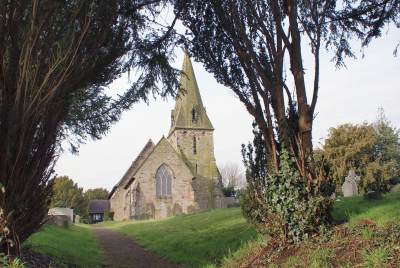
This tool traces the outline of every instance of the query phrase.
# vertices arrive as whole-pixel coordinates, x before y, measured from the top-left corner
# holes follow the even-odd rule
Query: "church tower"
[[[219,208],[219,200],[222,196],[221,187],[221,181],[214,156],[213,127],[208,117],[202,102],[190,58],[186,52],[185,54],[180,81],[181,89],[179,95],[176,100],[175,108],[171,113],[171,127],[168,136],[168,140],[195,176],[191,183],[194,190],[195,199],[201,209],[212,209]]]

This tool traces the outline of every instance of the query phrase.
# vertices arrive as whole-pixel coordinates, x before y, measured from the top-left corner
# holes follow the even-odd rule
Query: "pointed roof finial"
[[[187,52],[185,53],[180,81],[180,89],[176,101],[175,108],[172,112],[172,125],[168,137],[176,129],[197,129],[214,130],[214,129],[207,115],[203,105],[190,58]]]

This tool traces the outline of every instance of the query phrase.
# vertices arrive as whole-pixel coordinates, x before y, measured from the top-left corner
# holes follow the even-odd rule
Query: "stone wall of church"
[[[222,198],[222,189],[220,184],[216,183],[216,181],[220,181],[220,178],[216,164],[214,153],[213,130],[185,129],[176,129],[169,137],[169,141],[177,150],[187,164],[196,175],[196,179],[193,182],[193,186],[195,190],[195,198],[201,209],[216,209],[216,198]],[[196,151],[194,147],[194,146],[196,146]]]
[[[178,214],[185,213],[198,206],[195,202],[195,194],[192,185],[193,174],[178,155],[166,139],[163,138],[146,160],[134,174],[134,182],[125,190],[121,185],[117,190],[111,200],[111,209],[115,212],[114,216],[115,220],[130,220],[158,218],[162,218]],[[172,174],[172,196],[156,196],[156,173],[159,167],[164,164],[167,166]]]

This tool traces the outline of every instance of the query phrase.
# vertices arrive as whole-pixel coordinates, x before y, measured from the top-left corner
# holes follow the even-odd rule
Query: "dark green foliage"
[[[83,194],[83,188],[78,187],[77,183],[73,183],[75,182],[67,176],[63,176],[61,177],[56,177],[54,180],[53,194],[51,199],[50,208],[55,207],[71,208],[74,209],[74,214],[83,216],[87,213],[87,209],[88,203]]]
[[[247,176],[248,186],[246,190],[240,194],[240,200],[244,217],[255,227],[258,232],[271,236],[277,242],[289,243],[298,242],[311,235],[317,234],[330,224],[331,219],[330,212],[332,206],[332,202],[329,197],[331,190],[331,185],[325,180],[326,176],[321,166],[319,166],[319,176],[310,181],[299,173],[295,158],[290,151],[283,147],[279,159],[280,166],[278,172],[274,172],[269,169],[262,168],[263,164],[262,152],[263,142],[260,135],[256,129],[254,130],[255,138],[252,146],[250,143],[247,149],[243,146],[242,152],[247,170]],[[310,169],[319,165],[309,160],[308,163],[311,163]]]
[[[93,189],[89,189],[84,192],[84,197],[88,200],[86,201],[93,200],[107,200],[109,193],[107,189],[103,188],[95,188]]]
[[[103,221],[113,221],[114,213],[113,211],[106,211],[105,209],[104,214]]]
[[[293,240],[308,232],[313,232],[329,218],[329,209],[322,195],[327,196],[329,191],[324,193],[328,179],[323,162],[316,163],[312,162],[312,136],[313,120],[319,91],[320,53],[322,47],[334,52],[333,60],[338,67],[344,66],[344,57],[355,57],[349,41],[354,37],[361,39],[364,45],[368,44],[373,37],[378,37],[382,28],[392,20],[399,27],[399,0],[353,1],[309,0],[295,1],[214,0],[196,1],[176,1],[175,10],[188,30],[188,50],[196,61],[203,63],[207,71],[213,73],[218,82],[230,88],[253,117],[259,130],[257,145],[248,147],[246,164],[248,172],[248,209],[254,209],[256,214],[248,215],[248,219],[255,223],[271,224],[272,228],[262,227],[275,233],[275,227],[281,230],[284,240]],[[286,222],[287,215],[279,214],[294,211],[292,206],[286,212],[278,207],[291,205],[269,197],[276,191],[282,191],[287,183],[292,188],[300,187],[302,192],[292,196],[292,202],[298,202],[300,207],[310,202],[310,208],[301,207],[312,214],[301,219],[295,215],[293,220],[300,221],[299,225]],[[314,69],[310,71],[303,68],[304,44],[308,44],[313,55]],[[313,80],[313,88],[306,90],[306,76]],[[277,187],[268,192],[272,184]],[[302,186],[297,185],[302,180]]]
[[[225,197],[235,197],[236,193],[235,186],[226,186],[228,187],[223,187],[222,191],[223,191]]]
[[[88,213],[89,204],[89,200],[107,200],[109,193],[107,189],[101,188],[89,189],[83,192],[83,188],[78,187],[77,183],[73,183],[75,182],[67,176],[60,177],[55,177],[54,182],[53,193],[51,199],[50,208],[55,207],[65,207],[74,209],[74,215],[81,215],[81,222],[86,223],[90,223],[91,219]],[[113,217],[113,213],[108,216],[111,220]]]
[[[331,128],[322,150],[317,153],[321,155],[325,158],[330,168],[331,177],[335,184],[335,193],[342,194],[341,187],[350,170],[353,169],[360,178],[361,182],[357,183],[360,194],[373,190],[386,192],[398,181],[400,168],[400,156],[399,131],[390,126],[390,122],[385,116],[381,108],[377,121],[372,124],[355,125],[349,124],[340,125],[336,128]]]
[[[62,153],[61,142],[66,139],[71,145],[71,151],[76,152],[80,143],[89,138],[98,139],[110,130],[111,126],[119,120],[122,112],[141,100],[147,101],[149,94],[165,96],[175,95],[179,85],[178,77],[179,71],[171,67],[172,50],[179,41],[179,36],[175,35],[172,27],[165,27],[155,22],[166,3],[162,1],[143,2],[119,0],[33,0],[0,0],[0,183],[4,185],[6,192],[0,195],[0,204],[8,218],[7,224],[10,231],[21,243],[40,228],[47,213],[49,197],[52,189],[53,168],[58,157]],[[138,71],[139,78],[126,92],[114,99],[105,93],[108,85],[123,73],[131,70]],[[1,243],[0,252],[4,252],[7,244]]]

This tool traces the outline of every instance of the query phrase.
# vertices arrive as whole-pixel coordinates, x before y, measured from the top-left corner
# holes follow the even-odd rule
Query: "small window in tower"
[[[196,138],[197,137],[193,136],[193,152],[195,156],[197,153],[196,142]]]
[[[173,114],[172,116],[171,114],[171,126],[173,126],[174,118]]]
[[[198,167],[196,163],[195,167],[195,171],[197,174],[198,171]]]
[[[193,108],[191,112],[192,116],[192,121],[193,123],[197,123],[197,117],[196,110]]]

